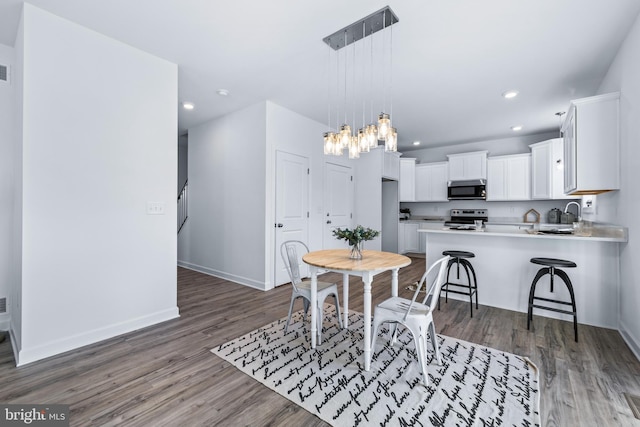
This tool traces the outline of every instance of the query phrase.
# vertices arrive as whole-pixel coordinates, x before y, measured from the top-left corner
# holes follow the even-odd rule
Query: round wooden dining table
[[[311,284],[311,338],[312,348],[316,348],[316,340],[320,345],[321,337],[317,328],[317,280],[318,270],[324,270],[343,274],[343,283],[344,327],[348,327],[348,309],[349,275],[362,277],[364,297],[364,339],[363,346],[365,371],[369,371],[371,359],[371,295],[372,283],[374,276],[380,273],[391,270],[392,274],[391,287],[391,296],[398,296],[398,270],[411,264],[411,259],[403,255],[383,251],[367,250],[362,251],[363,256],[361,260],[350,259],[350,249],[330,249],[310,252],[302,257],[303,261],[310,266]]]

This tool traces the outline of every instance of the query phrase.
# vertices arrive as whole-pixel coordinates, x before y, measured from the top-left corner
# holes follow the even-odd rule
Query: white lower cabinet
[[[418,252],[424,254],[426,251],[426,235],[422,233],[418,233],[419,237],[418,238]],[[430,227],[426,224],[420,224],[418,229],[426,229]]]
[[[487,159],[487,200],[491,201],[510,200],[531,200],[531,153],[522,154],[491,157]]]
[[[419,243],[418,234],[419,224],[415,223],[403,223],[399,223],[398,244],[398,253],[419,252]]]

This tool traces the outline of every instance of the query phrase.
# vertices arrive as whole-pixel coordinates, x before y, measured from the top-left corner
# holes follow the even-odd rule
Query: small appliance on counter
[[[452,209],[450,212],[450,221],[447,221],[443,224],[450,229],[455,230],[476,230],[475,221],[481,221],[483,225],[488,219],[488,209]]]
[[[558,224],[561,222],[561,218],[562,212],[561,210],[557,208],[552,208],[548,213],[548,215],[547,222],[551,224]]]

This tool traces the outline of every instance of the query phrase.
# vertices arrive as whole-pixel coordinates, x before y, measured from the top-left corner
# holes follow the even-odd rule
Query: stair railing
[[[177,222],[178,234],[186,222],[188,218],[188,179],[183,186],[177,200],[178,212],[177,216],[178,224]]]

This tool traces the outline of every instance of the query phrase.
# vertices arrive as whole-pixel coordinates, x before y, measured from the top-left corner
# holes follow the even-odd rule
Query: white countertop
[[[606,242],[623,243],[628,241],[627,232],[626,228],[615,229],[613,233],[609,231],[602,233],[606,235],[599,235],[601,229],[594,228],[594,235],[590,236],[582,236],[563,234],[530,234],[527,230],[514,228],[512,229],[491,230],[491,226],[489,226],[489,231],[463,230],[452,230],[447,227],[438,228],[420,229],[417,232],[422,233],[452,234],[474,236],[479,237],[484,236],[526,238],[531,239],[549,239],[571,241],[600,242]]]

